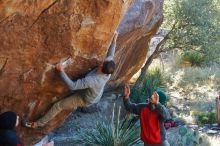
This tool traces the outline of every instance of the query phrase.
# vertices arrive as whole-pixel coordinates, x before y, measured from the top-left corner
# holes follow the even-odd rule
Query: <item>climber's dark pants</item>
[[[164,140],[162,144],[146,144],[145,142],[144,146],[170,146],[170,145],[166,139],[165,142]]]
[[[40,127],[42,127],[55,117],[55,116],[63,110],[76,110],[78,106],[79,107],[85,107],[90,105],[85,101],[83,95],[79,93],[76,93],[66,98],[55,103],[49,111],[41,118],[37,121],[37,125]]]

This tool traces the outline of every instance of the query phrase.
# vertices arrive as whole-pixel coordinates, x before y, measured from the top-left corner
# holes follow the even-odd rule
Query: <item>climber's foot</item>
[[[24,119],[22,119],[21,124],[23,127],[30,128],[34,129],[39,128],[37,124],[37,122],[29,122],[28,120]]]

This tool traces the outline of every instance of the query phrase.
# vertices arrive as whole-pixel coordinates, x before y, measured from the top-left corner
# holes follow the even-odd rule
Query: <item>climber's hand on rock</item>
[[[56,70],[62,72],[60,71],[64,71],[64,65],[62,63],[58,63],[56,66]]]
[[[127,83],[124,87],[124,96],[123,96],[125,100],[129,100],[128,99],[130,95],[130,88],[128,84]]]
[[[113,40],[115,43],[118,37],[118,32],[116,31],[114,33]]]

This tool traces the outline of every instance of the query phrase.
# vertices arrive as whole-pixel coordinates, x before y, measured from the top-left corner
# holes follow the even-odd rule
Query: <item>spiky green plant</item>
[[[119,106],[119,111],[117,116],[115,119],[114,110],[114,105],[113,108],[113,112],[111,121],[106,121],[108,120],[102,121],[97,123],[95,129],[91,130],[88,129],[85,133],[80,134],[80,139],[76,141],[81,145],[98,146],[127,146],[138,145],[141,143],[140,138],[140,127],[133,122],[131,121],[131,117],[126,117],[122,120],[120,120],[120,108]]]

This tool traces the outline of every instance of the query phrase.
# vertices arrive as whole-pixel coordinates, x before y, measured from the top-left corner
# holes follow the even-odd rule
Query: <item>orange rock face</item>
[[[148,0],[56,0],[0,0],[0,112],[9,110],[16,111],[20,117],[26,117],[31,120],[36,120],[46,112],[51,106],[56,101],[67,95],[69,91],[66,85],[62,81],[54,69],[54,65],[63,60],[70,58],[72,62],[66,69],[68,75],[75,79],[86,72],[104,59],[113,34],[117,27],[120,33],[115,59],[118,66],[111,83],[122,83],[129,80],[140,68],[145,60],[148,49],[148,44],[152,36],[156,32],[162,21],[162,0],[146,1]],[[29,145],[62,123],[71,111],[65,111],[61,113],[43,129],[34,130],[18,127],[18,133],[26,145]],[[121,21],[124,15],[125,16],[122,22]]]

